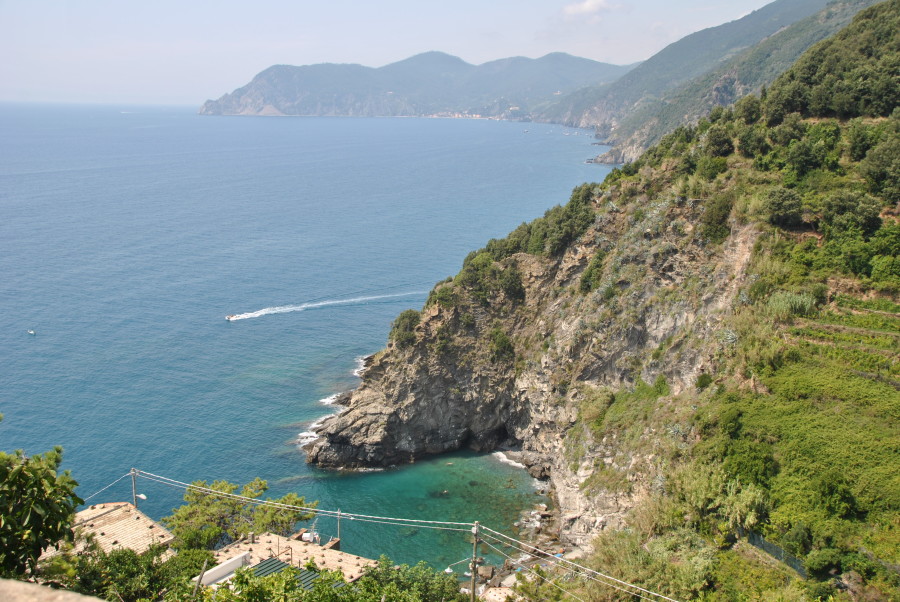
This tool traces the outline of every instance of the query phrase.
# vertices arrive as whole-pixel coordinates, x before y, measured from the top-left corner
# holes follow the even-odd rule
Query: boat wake
[[[264,308],[256,311],[230,315],[226,316],[227,321],[235,321],[262,317],[268,315],[297,312],[301,312],[306,310],[330,306],[340,305],[364,304],[369,302],[387,299],[414,296],[421,296],[427,294],[427,292],[419,291],[412,292],[382,295],[365,296],[346,299],[330,300],[303,303],[296,305],[288,305]]]

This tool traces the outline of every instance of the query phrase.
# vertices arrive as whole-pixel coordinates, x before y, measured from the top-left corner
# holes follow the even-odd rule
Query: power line
[[[391,524],[426,527],[430,525],[439,525],[433,528],[442,528],[447,530],[468,531],[467,529],[440,527],[440,525],[451,525],[455,527],[472,527],[474,523],[466,523],[446,521],[435,521],[406,518],[375,516],[322,509],[281,503],[268,500],[262,500],[228,492],[219,491],[211,488],[182,482],[143,471],[137,470],[137,475],[146,479],[178,488],[188,489],[211,495],[229,498],[256,505],[265,505],[287,510],[309,512],[325,516],[346,518],[363,522],[375,522],[382,521]]]
[[[631,589],[626,589],[617,585],[603,581],[590,574],[583,573],[576,569],[572,569],[561,566],[560,558],[553,556],[543,558],[555,567],[563,570],[566,574],[570,574],[589,579],[607,587],[612,588],[632,596],[653,602],[654,598],[649,598]],[[484,543],[514,563],[527,570],[529,570],[527,565],[520,561],[514,559],[489,543]],[[509,544],[505,544],[497,538],[485,535],[500,545],[506,545],[526,554],[528,556],[536,559],[539,557]],[[637,586],[629,584],[629,586],[638,589],[642,589]],[[659,594],[653,594],[652,595],[659,596]],[[575,566],[581,566],[576,564]]]
[[[483,543],[501,555],[512,561],[513,563],[518,564],[526,571],[530,573],[539,579],[543,578],[537,572],[532,569],[517,562],[501,550],[492,545],[488,541],[483,541]],[[564,593],[582,602],[585,601],[574,594],[563,588],[554,581],[550,579],[544,578],[545,582],[546,581]]]
[[[322,516],[346,519],[363,522],[461,532],[469,532],[475,523],[440,521],[367,515],[287,504],[254,498],[179,481],[137,469],[131,471],[87,498],[94,497],[133,473],[148,480],[173,487],[236,500],[253,505],[262,505],[286,510],[307,512]],[[488,538],[501,545],[514,548],[535,558],[542,557],[568,573],[574,573],[604,585],[643,599],[652,600],[637,592],[641,592],[671,602],[679,602],[674,599],[578,564],[567,559],[553,556],[536,547],[497,531],[481,525],[484,532],[483,537]],[[520,566],[524,566],[486,541],[482,540],[488,546]],[[600,580],[612,581],[619,585]],[[562,590],[569,595],[574,595]]]
[[[85,502],[98,495],[104,491],[108,489],[130,475],[132,473],[128,472],[130,473],[126,473],[108,485],[99,490],[93,494],[83,499],[84,503]]]
[[[626,587],[632,588],[653,596],[672,602],[678,602],[677,600],[616,578],[611,576],[578,564],[564,558],[558,558],[548,554],[536,547],[489,528],[483,527],[484,530],[494,534],[499,537],[512,542],[520,546],[522,551],[531,550],[529,554],[543,556],[552,561],[557,563],[575,567],[575,570],[582,571],[613,581]],[[628,592],[634,595],[641,596],[635,592]]]

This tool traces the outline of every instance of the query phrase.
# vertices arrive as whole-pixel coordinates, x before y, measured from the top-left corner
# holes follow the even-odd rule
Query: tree
[[[769,215],[769,223],[788,228],[799,226],[802,222],[802,200],[796,192],[782,187],[778,187],[769,191],[764,198],[764,207]]]
[[[193,588],[190,580],[200,573],[204,565],[211,568],[216,562],[212,552],[205,550],[184,550],[173,556],[168,554],[166,547],[156,544],[140,554],[129,548],[118,548],[105,552],[89,538],[86,547],[76,553],[71,550],[55,556],[48,563],[42,563],[40,577],[41,581],[79,593],[99,597],[115,602],[136,602],[142,600],[159,600],[165,592],[178,592],[183,594],[180,599],[186,599]]]
[[[311,519],[314,514],[308,511],[255,504],[237,497],[238,485],[220,479],[209,485],[204,481],[195,481],[184,495],[185,504],[175,509],[172,515],[163,518],[162,522],[171,530],[176,539],[174,546],[183,549],[212,549],[229,543],[251,532],[259,533],[269,531],[284,535],[290,534],[298,521]],[[258,499],[268,488],[267,481],[257,478],[241,488],[240,497]],[[292,492],[273,502],[298,507],[314,507],[316,503],[306,504],[305,499]],[[222,494],[209,493],[206,488]]]
[[[46,549],[64,540],[73,541],[72,523],[76,507],[83,502],[74,492],[78,484],[67,471],[57,473],[62,460],[62,448],[58,446],[45,454],[27,457],[21,449],[11,454],[0,452],[0,577],[20,577],[35,571],[38,559]]]
[[[717,124],[710,127],[706,135],[704,147],[707,153],[713,157],[725,157],[731,154],[734,150],[733,143],[726,127],[719,124]]]
[[[419,311],[408,309],[400,313],[393,323],[389,335],[389,339],[393,341],[398,347],[403,348],[410,346],[415,342],[415,329],[421,319]]]

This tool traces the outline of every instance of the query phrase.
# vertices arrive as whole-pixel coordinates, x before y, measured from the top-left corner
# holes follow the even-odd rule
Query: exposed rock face
[[[468,447],[483,451],[505,446],[519,448],[532,476],[550,479],[560,506],[564,535],[573,543],[587,544],[600,528],[622,526],[624,513],[652,489],[656,469],[651,455],[610,437],[597,442],[579,420],[580,405],[588,390],[629,388],[639,378],[648,383],[663,374],[673,393],[692,386],[699,374],[714,364],[716,333],[743,279],[756,233],[751,227],[737,228],[722,247],[710,248],[694,229],[702,208],[688,199],[638,200],[639,213],[618,210],[619,192],[607,191],[594,201],[597,215],[593,226],[561,255],[551,258],[520,253],[504,259],[501,266],[518,268],[526,296],[519,303],[499,293],[486,304],[474,300],[460,284],[444,283],[457,295],[452,303],[435,302],[423,309],[414,344],[403,349],[393,344],[369,360],[361,386],[346,399],[346,410],[325,421],[318,433],[320,438],[307,446],[308,461],[330,469],[405,464],[423,456]],[[602,464],[626,476],[630,486],[617,491],[601,488],[585,489],[585,480]],[[579,293],[579,280],[589,262],[602,248],[606,253],[602,282],[589,294]],[[491,333],[501,328],[515,346],[516,359],[499,357],[491,348]],[[573,452],[579,439],[590,443]]]

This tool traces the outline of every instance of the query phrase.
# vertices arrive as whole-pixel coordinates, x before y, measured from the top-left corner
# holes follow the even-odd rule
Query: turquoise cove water
[[[481,523],[509,533],[519,513],[541,499],[527,473],[492,456],[461,452],[390,470],[351,474],[329,473],[308,467],[296,442],[315,420],[334,410],[326,402],[335,394],[355,387],[360,359],[383,347],[392,319],[405,308],[420,308],[434,283],[457,272],[467,252],[566,201],[574,185],[603,179],[608,168],[583,162],[599,152],[588,132],[543,125],[474,120],[202,117],[185,108],[37,105],[0,105],[0,413],[0,449],[37,453],[62,444],[65,465],[80,483],[79,494],[85,498],[135,468],[181,481],[268,479],[272,497],[294,491],[324,508],[364,514]],[[465,533],[345,521],[341,523],[342,549],[366,556],[385,554],[402,563],[425,559],[440,568],[469,554]],[[183,491],[140,479],[141,508],[158,519],[180,503]],[[90,502],[131,500],[131,479],[125,479]],[[315,525],[324,536],[336,534],[336,520],[323,518]],[[231,313],[246,318],[228,323]]]

